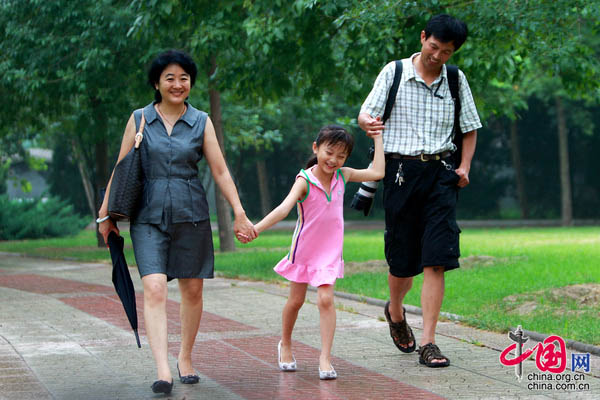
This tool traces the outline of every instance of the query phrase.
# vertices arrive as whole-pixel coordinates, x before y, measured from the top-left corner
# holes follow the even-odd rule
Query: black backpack
[[[449,86],[452,98],[454,102],[454,112],[455,116],[454,121],[454,135],[453,142],[456,147],[456,151],[452,154],[454,161],[455,167],[459,167],[462,153],[462,133],[460,129],[460,124],[459,115],[460,117],[461,104],[459,96],[459,80],[458,67],[454,65],[446,65]],[[395,73],[393,83],[388,94],[388,96],[382,120],[384,125],[390,115],[394,105],[398,89],[402,74],[403,68],[401,60],[395,60]]]

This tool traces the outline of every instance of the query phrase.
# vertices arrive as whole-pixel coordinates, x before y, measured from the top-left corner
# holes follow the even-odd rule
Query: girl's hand
[[[99,224],[98,229],[108,247],[108,235],[109,235],[111,231],[113,231],[118,235],[120,235],[119,229],[115,226],[114,222],[110,219],[110,218],[100,223]]]
[[[355,169],[347,167],[342,167],[342,172],[346,178],[347,182],[355,182],[376,181],[382,179],[385,174],[385,157],[383,149],[383,138],[381,133],[378,133],[371,136],[374,142],[374,156],[372,165],[368,168],[364,169]]]
[[[383,136],[382,131],[377,131],[377,133],[374,133],[370,135],[368,136],[375,141],[378,140],[383,140]]]
[[[374,137],[380,135],[384,129],[384,125],[379,116],[375,118],[371,117],[370,115],[365,113],[360,113],[358,119],[358,123],[361,129],[365,131],[367,136]]]
[[[234,232],[237,239],[242,243],[246,244],[255,239],[258,235],[257,231],[252,223],[245,214],[235,216],[234,227]]]
[[[246,244],[250,242],[251,241],[249,237],[246,235],[240,232],[235,235],[237,239],[237,240],[244,244]]]

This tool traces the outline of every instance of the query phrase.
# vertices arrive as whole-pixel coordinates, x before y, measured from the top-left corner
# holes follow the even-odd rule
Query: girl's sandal
[[[410,353],[415,351],[416,343],[414,335],[411,328],[406,321],[405,310],[403,307],[403,320],[400,322],[393,322],[390,315],[389,310],[390,301],[388,301],[384,308],[384,313],[390,329],[390,334],[396,347],[401,351],[405,353]],[[410,342],[414,343],[409,347]]]
[[[450,360],[445,356],[441,352],[438,346],[432,343],[427,344],[419,347],[418,351],[419,355],[419,363],[431,368],[446,367],[450,365]],[[432,362],[435,360],[446,360],[442,362]]]

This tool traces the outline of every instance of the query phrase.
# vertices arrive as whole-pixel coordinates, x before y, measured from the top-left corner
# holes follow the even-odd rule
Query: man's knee
[[[439,275],[443,275],[445,271],[445,267],[439,266],[427,266],[425,267],[424,268],[424,273],[429,273]]]
[[[389,286],[391,291],[396,291],[405,292],[409,291],[412,287],[413,281],[413,277],[396,277],[390,273],[388,276],[388,280]]]
[[[437,287],[442,288],[445,284],[445,268],[438,266],[433,266],[424,268],[423,285],[429,287]]]

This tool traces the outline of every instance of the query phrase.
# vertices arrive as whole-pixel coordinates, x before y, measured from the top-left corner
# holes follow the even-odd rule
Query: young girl
[[[282,313],[282,338],[278,345],[278,366],[283,371],[296,371],[296,361],[292,353],[291,335],[300,309],[303,305],[308,284],[317,288],[322,348],[319,363],[319,379],[337,379],[337,374],[330,362],[330,355],[336,323],[336,315],[333,300],[333,286],[336,279],[343,277],[343,200],[346,182],[355,182],[379,180],[384,176],[385,164],[381,134],[374,136],[375,152],[372,168],[357,170],[343,166],[353,148],[353,138],[344,128],[334,125],[322,127],[313,145],[314,157],[308,162],[307,169],[299,172],[289,194],[282,203],[254,227],[259,234],[286,217],[295,204],[297,205],[298,219],[289,254],[273,268],[276,272],[290,281],[290,294]]]

